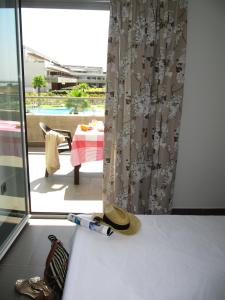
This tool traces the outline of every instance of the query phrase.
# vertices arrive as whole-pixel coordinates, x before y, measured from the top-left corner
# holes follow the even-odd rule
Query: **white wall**
[[[31,61],[25,60],[24,63],[24,69],[25,85],[25,89],[27,92],[31,92],[33,91],[32,82],[34,76],[41,75],[45,77],[46,76],[45,63],[46,62],[35,61]]]
[[[189,0],[188,21],[187,60],[183,109],[179,145],[178,161],[175,186],[174,203],[174,208],[225,208],[225,0]]]

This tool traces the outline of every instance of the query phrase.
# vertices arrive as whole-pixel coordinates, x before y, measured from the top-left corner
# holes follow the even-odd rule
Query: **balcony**
[[[32,212],[49,213],[56,213],[58,214],[71,212],[78,213],[82,213],[101,212],[102,206],[102,187],[103,165],[102,161],[84,163],[80,169],[80,185],[74,185],[73,168],[70,162],[70,153],[61,153],[59,157],[60,159],[60,169],[50,176],[46,178],[45,176],[45,153],[44,148],[30,147],[28,156],[29,160],[30,187],[31,203],[31,208]]]
[[[96,114],[95,111],[88,113],[88,115],[79,114],[62,114],[58,115],[40,114],[26,113],[27,125],[27,130],[28,146],[44,146],[44,141],[42,133],[39,127],[39,122],[44,122],[52,128],[59,128],[67,130],[70,130],[72,135],[73,135],[78,124],[86,124],[90,123],[94,119],[100,121],[104,121],[104,111],[103,109],[101,115]],[[44,104],[53,106],[63,107],[68,97],[54,96],[56,97],[44,96],[42,97],[26,97],[26,103],[29,103],[29,107],[39,107]],[[92,108],[98,105],[104,105],[105,98],[88,98],[88,100],[91,104]],[[80,99],[82,98],[70,97],[70,99]],[[27,105],[27,109],[29,113],[29,109]]]
[[[52,128],[57,128],[70,130],[73,136],[78,124],[88,124],[94,119],[100,121],[104,121],[104,115],[100,116],[94,115],[65,114],[59,115],[35,114],[27,113],[26,117],[27,121],[27,134],[29,150],[29,165],[30,181],[31,203],[31,208],[32,212],[47,213],[53,212],[58,214],[71,212],[80,213],[100,212],[102,209],[102,188],[103,162],[99,161],[84,163],[80,169],[80,185],[74,185],[74,169],[70,161],[70,153],[62,153],[59,155],[60,161],[60,169],[52,175],[46,178],[45,175],[45,157],[44,140],[42,132],[39,126],[39,122],[43,122]],[[47,102],[51,105],[55,100],[55,105],[67,97],[40,97],[37,99],[28,99],[34,103]],[[100,99],[101,104],[105,99]],[[98,102],[95,98],[95,103]]]

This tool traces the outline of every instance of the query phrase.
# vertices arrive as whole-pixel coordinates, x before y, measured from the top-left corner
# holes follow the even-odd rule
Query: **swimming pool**
[[[72,114],[70,113],[74,110],[70,108],[59,107],[61,108],[31,108],[27,109],[27,113],[31,113],[35,115],[61,115]],[[86,110],[82,112],[77,113],[79,114],[77,115],[99,115],[103,116],[104,114],[104,110]]]

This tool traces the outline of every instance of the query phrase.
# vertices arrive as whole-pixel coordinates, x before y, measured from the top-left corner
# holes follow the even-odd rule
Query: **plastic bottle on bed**
[[[67,218],[68,218],[68,220],[76,224],[86,228],[90,230],[95,231],[107,236],[111,236],[113,232],[113,231],[111,228],[111,227],[103,225],[96,221],[89,220],[86,218],[81,217],[74,214],[69,214]]]

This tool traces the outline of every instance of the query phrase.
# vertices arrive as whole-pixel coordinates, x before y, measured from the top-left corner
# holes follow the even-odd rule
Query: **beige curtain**
[[[186,38],[187,8],[186,1],[160,0],[111,0],[111,9],[108,48],[107,85],[105,127],[104,189],[103,187],[104,199],[113,202],[131,212],[146,214],[168,213],[171,208],[177,158],[178,143],[183,93],[185,62]]]

